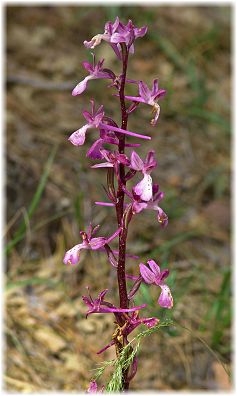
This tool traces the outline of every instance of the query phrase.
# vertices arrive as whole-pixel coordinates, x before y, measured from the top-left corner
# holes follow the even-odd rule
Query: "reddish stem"
[[[116,209],[118,224],[120,226],[122,226],[122,230],[119,236],[119,251],[117,273],[118,285],[119,289],[120,307],[123,308],[128,308],[129,304],[126,281],[125,265],[126,263],[126,254],[127,226],[122,220],[124,211],[124,191],[122,186],[126,184],[125,173],[125,168],[123,164],[119,164],[119,176],[118,181],[117,200]],[[126,45],[123,43],[121,44],[122,50],[123,68],[122,72],[121,81],[119,92],[121,111],[121,117],[122,119],[121,128],[126,130],[127,128],[128,114],[126,109],[125,100],[125,92],[124,94],[127,69],[128,59],[128,50]],[[119,135],[119,153],[123,154],[125,149],[126,135]],[[128,369],[123,372],[123,390],[129,390]]]
[[[119,252],[117,274],[119,290],[120,304],[120,308],[128,308],[128,301],[126,281],[125,271],[126,249],[127,229],[124,225],[119,237]],[[128,58],[128,52],[127,48],[125,44],[121,44],[122,48],[123,65],[123,69],[121,79],[121,83],[119,92],[121,111],[121,117],[122,119],[121,128],[126,130],[127,126],[128,115],[126,110],[124,93],[126,77]],[[120,164],[119,169],[119,174],[117,196],[117,201],[116,208],[118,224],[120,227],[122,224],[122,220],[124,208],[124,192],[122,187],[125,183],[125,169],[123,164]],[[126,139],[125,135],[119,136],[119,153],[123,154],[125,149],[125,141]]]

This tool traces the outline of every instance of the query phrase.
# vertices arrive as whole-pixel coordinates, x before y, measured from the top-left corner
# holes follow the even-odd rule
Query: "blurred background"
[[[112,97],[106,81],[89,82],[88,89],[81,97],[71,97],[71,89],[87,74],[80,64],[85,60],[91,61],[90,51],[84,48],[83,41],[103,32],[105,22],[119,16],[125,24],[130,17],[136,26],[148,25],[148,34],[135,42],[135,53],[130,59],[128,74],[130,78],[146,81],[150,87],[153,78],[158,78],[160,87],[169,91],[161,103],[160,121],[156,129],[149,125],[151,115],[149,106],[142,106],[130,117],[129,130],[153,135],[138,151],[142,157],[151,148],[156,150],[159,166],[152,175],[166,195],[161,206],[169,216],[169,226],[163,230],[158,226],[154,211],[145,211],[134,219],[129,232],[128,252],[140,255],[140,261],[127,260],[128,272],[137,274],[138,263],[152,257],[170,269],[168,282],[174,297],[174,310],[161,309],[157,304],[158,288],[142,287],[135,303],[147,302],[149,306],[143,315],[174,319],[175,325],[143,340],[138,373],[131,385],[131,390],[227,390],[231,387],[227,372],[231,371],[230,205],[230,96],[231,76],[230,72],[231,6],[196,7],[186,6],[144,7],[70,6],[7,6],[6,11],[6,75],[7,91],[6,134],[7,154],[6,277],[5,297],[6,313],[5,326],[7,347],[5,361],[5,386],[7,390],[24,392],[62,390],[67,391],[84,391],[98,363],[115,357],[112,348],[97,357],[96,352],[109,342],[114,328],[112,316],[106,315],[91,316],[86,321],[81,295],[86,293],[85,286],[90,285],[93,297],[106,286],[110,289],[109,300],[117,303],[116,275],[102,253],[83,252],[80,265],[73,267],[63,265],[64,252],[80,241],[79,231],[84,230],[91,220],[101,226],[99,236],[112,234],[113,210],[94,206],[94,201],[106,199],[103,187],[105,176],[104,170],[89,170],[91,161],[84,155],[95,138],[95,132],[87,135],[87,144],[79,149],[68,142],[69,135],[84,124],[81,111],[89,108],[89,99],[94,98],[97,104],[104,104],[107,114],[119,121],[118,100]],[[120,73],[119,64],[110,46],[103,42],[95,51],[97,58],[106,58],[105,66]],[[100,382],[106,382],[106,375]]]

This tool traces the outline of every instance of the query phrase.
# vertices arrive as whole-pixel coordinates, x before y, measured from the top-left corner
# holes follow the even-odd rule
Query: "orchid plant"
[[[121,74],[117,75],[111,70],[104,66],[104,58],[96,63],[94,53],[92,63],[83,62],[84,69],[89,73],[72,91],[73,96],[81,95],[86,90],[90,80],[101,79],[110,79],[109,89],[113,89],[113,99],[118,101],[121,115],[120,127],[115,120],[106,115],[103,104],[96,109],[93,98],[91,102],[91,112],[84,110],[83,115],[87,122],[69,136],[69,141],[76,146],[84,145],[89,130],[97,131],[97,136],[86,154],[89,159],[103,161],[92,166],[93,169],[107,168],[107,202],[97,201],[97,205],[114,208],[116,212],[117,223],[111,236],[106,237],[102,236],[94,237],[100,226],[90,224],[87,231],[80,231],[82,241],[65,253],[64,263],[68,265],[77,265],[80,260],[80,250],[85,249],[98,250],[104,252],[117,274],[119,306],[115,305],[107,300],[108,289],[102,290],[94,300],[90,294],[82,297],[84,302],[88,309],[86,316],[97,313],[113,314],[115,323],[115,330],[109,343],[101,349],[98,354],[102,353],[114,345],[118,361],[125,355],[128,363],[122,367],[120,386],[117,390],[129,390],[129,385],[137,370],[138,360],[137,353],[129,344],[128,336],[139,326],[143,324],[149,329],[155,329],[159,324],[159,319],[155,317],[148,318],[140,316],[147,304],[135,305],[134,298],[142,283],[159,286],[161,290],[157,303],[163,308],[170,309],[173,305],[173,300],[171,292],[165,281],[169,274],[169,269],[161,270],[159,264],[152,258],[147,259],[147,265],[140,262],[138,276],[128,274],[126,268],[126,259],[131,257],[135,260],[139,257],[128,254],[126,247],[129,225],[136,215],[147,209],[156,210],[158,223],[162,227],[166,227],[168,223],[168,217],[159,205],[165,194],[159,190],[159,185],[154,183],[150,173],[157,167],[154,150],[149,150],[144,160],[135,150],[140,146],[140,143],[127,141],[128,137],[143,140],[151,140],[150,136],[128,130],[128,117],[143,103],[152,106],[153,117],[150,126],[155,127],[158,121],[160,113],[160,106],[157,101],[166,94],[166,90],[158,88],[158,80],[154,79],[151,91],[143,81],[132,80],[127,78],[128,56],[133,54],[135,40],[144,36],[148,30],[146,26],[139,28],[135,27],[130,19],[126,26],[117,17],[114,23],[106,22],[103,34],[98,34],[89,41],[84,42],[85,47],[92,50],[104,40],[112,47],[118,60],[121,64]],[[138,96],[130,96],[125,94],[126,84],[133,84],[138,90]],[[104,392],[104,386],[100,391],[94,378],[89,385],[88,393]],[[133,179],[136,174],[139,180],[129,189],[126,184]],[[111,249],[110,243],[118,239],[118,250]],[[128,290],[128,281],[133,282],[132,288]],[[124,152],[130,148],[131,152]]]

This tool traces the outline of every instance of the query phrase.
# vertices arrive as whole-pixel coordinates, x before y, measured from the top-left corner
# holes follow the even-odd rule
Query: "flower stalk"
[[[128,308],[128,301],[126,281],[125,267],[126,257],[126,243],[128,230],[125,224],[123,224],[121,233],[119,237],[119,255],[117,273],[119,291],[120,305],[121,308]],[[122,123],[121,121],[121,128],[126,129],[127,127],[128,114],[127,114],[125,102],[125,92],[124,94],[127,69],[128,57],[128,51],[125,44],[122,42],[122,58],[123,66],[120,89],[119,90],[120,103]],[[127,184],[124,180],[125,176],[125,169],[123,164],[120,164],[119,169],[119,178],[117,196],[117,202],[116,206],[117,218],[119,226],[121,226],[122,219],[123,215],[124,199],[124,194],[123,185]],[[119,153],[124,155],[125,143],[126,138],[124,134],[119,141]]]

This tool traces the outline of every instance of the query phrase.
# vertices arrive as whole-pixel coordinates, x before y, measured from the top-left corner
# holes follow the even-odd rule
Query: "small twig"
[[[24,218],[25,223],[26,222],[28,218],[27,213],[27,211],[25,207],[20,207],[22,208],[19,208],[10,220],[6,226],[3,232],[3,236],[7,236],[6,235],[14,224],[22,214]]]
[[[56,82],[33,79],[24,76],[16,75],[10,75],[8,76],[7,77],[7,84],[16,84],[27,85],[32,87],[41,89],[46,90],[64,90],[73,89],[74,85],[75,85],[74,81]]]

